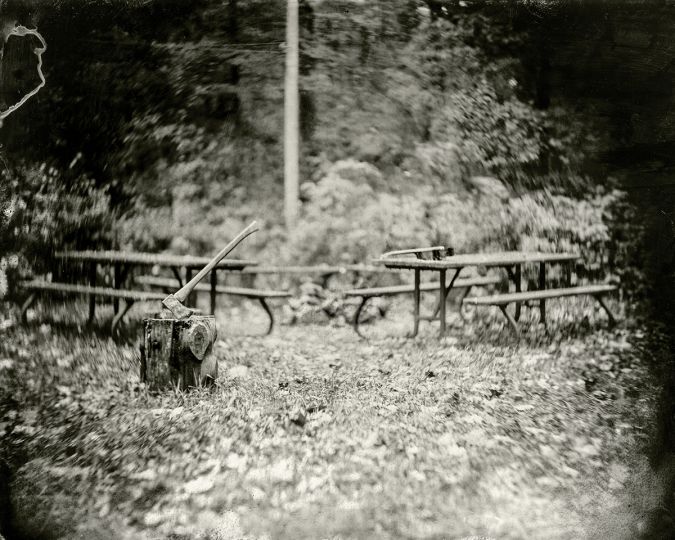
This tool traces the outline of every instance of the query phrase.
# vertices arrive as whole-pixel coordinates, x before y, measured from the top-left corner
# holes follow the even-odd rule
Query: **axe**
[[[198,283],[231,251],[245,238],[258,230],[255,220],[241,232],[218,253],[205,267],[177,292],[166,297],[162,302],[163,306],[169,310],[177,319],[184,319],[191,316],[192,310],[182,304]]]

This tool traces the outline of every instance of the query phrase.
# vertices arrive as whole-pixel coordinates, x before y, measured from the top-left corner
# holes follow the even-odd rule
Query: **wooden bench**
[[[300,266],[297,265],[293,266],[258,266],[247,268],[237,273],[246,276],[250,276],[254,279],[250,282],[251,286],[256,276],[268,275],[293,276],[301,277],[314,276],[318,279],[322,286],[326,288],[331,277],[338,274],[344,273],[344,268],[340,266],[330,265]]]
[[[158,292],[126,290],[94,286],[53,282],[36,279],[25,281],[20,284],[21,288],[27,290],[30,294],[21,306],[21,320],[25,322],[27,311],[41,292],[52,292],[70,294],[104,297],[125,300],[125,305],[123,309],[116,313],[112,321],[111,330],[114,335],[123,317],[131,308],[136,301],[162,301],[167,295]]]
[[[244,269],[236,274],[240,275],[248,276],[254,279],[258,276],[271,276],[269,275],[306,277],[313,276],[318,283],[324,288],[328,288],[330,279],[336,276],[344,275],[350,272],[356,274],[366,274],[370,273],[389,274],[399,274],[402,272],[395,270],[391,270],[372,265],[356,264],[348,264],[344,265],[286,266],[252,266]],[[253,285],[253,280],[251,280],[249,285]]]
[[[345,297],[361,297],[362,300],[355,313],[352,323],[353,328],[359,336],[364,337],[359,328],[359,321],[361,313],[368,301],[375,297],[391,296],[415,292],[414,284],[406,284],[394,286],[357,289],[348,290],[344,292]],[[496,284],[500,282],[499,278],[495,276],[476,276],[478,277],[458,278],[453,285],[453,288],[465,288],[466,290],[462,299],[462,304],[464,299],[469,293],[472,287],[477,286],[487,286]],[[434,282],[424,283],[420,285],[420,291],[437,291],[440,287],[440,282]],[[440,305],[436,309],[434,315],[438,312]],[[460,309],[460,315],[463,316]]]
[[[498,306],[516,335],[519,335],[517,322],[506,310],[507,306],[512,303],[521,304],[539,300],[540,315],[541,321],[546,326],[544,303],[546,299],[560,298],[571,296],[591,296],[595,298],[608,315],[611,325],[615,324],[616,320],[602,298],[603,295],[616,291],[619,287],[609,284],[595,284],[574,287],[507,293],[489,296],[465,298],[464,302],[474,306],[489,305]]]
[[[274,318],[273,313],[267,303],[267,299],[287,298],[291,296],[291,292],[285,291],[267,290],[238,287],[224,286],[216,286],[216,293],[220,294],[244,297],[250,299],[258,300],[265,311],[269,319],[269,326],[266,335],[272,332],[274,324]],[[135,278],[135,282],[142,285],[161,288],[165,290],[167,294],[175,290],[181,286],[176,279],[151,276],[139,276]],[[210,292],[211,288],[207,285],[197,285],[194,290],[200,292]]]

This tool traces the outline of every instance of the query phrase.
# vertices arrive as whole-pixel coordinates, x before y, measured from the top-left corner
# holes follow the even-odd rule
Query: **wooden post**
[[[298,83],[299,57],[298,0],[287,0],[286,53],[284,105],[284,175],[285,197],[285,218],[287,229],[291,230],[297,222],[299,207],[299,94]]]
[[[141,352],[141,380],[147,383],[150,389],[159,390],[175,387],[185,390],[189,388],[212,383],[217,377],[217,361],[212,349],[217,336],[214,316],[193,316],[186,319],[168,319],[152,318],[144,320],[144,337]]]

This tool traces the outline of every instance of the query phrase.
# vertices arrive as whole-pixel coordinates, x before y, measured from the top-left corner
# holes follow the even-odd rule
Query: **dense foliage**
[[[612,192],[587,197],[594,184],[608,184],[602,170],[588,168],[597,152],[606,147],[608,132],[591,111],[595,102],[553,95],[550,85],[550,38],[566,32],[556,2],[393,2],[303,2],[301,6],[301,81],[302,179],[308,183],[302,226],[287,239],[281,212],[284,8],[268,0],[186,3],[167,0],[144,2],[62,2],[32,10],[27,2],[3,2],[4,16],[39,28],[49,47],[44,59],[48,83],[37,98],[8,118],[1,131],[5,189],[0,196],[2,208],[13,208],[15,199],[54,201],[43,205],[48,216],[32,210],[22,213],[20,229],[6,221],[1,256],[20,252],[32,259],[59,246],[127,247],[136,249],[210,252],[250,219],[263,217],[265,232],[250,249],[281,257],[317,261],[324,257],[363,260],[386,248],[441,239],[467,249],[527,246],[523,236],[532,232],[531,245],[556,249],[588,242],[575,228],[582,222],[594,240],[609,223],[622,224],[621,215],[600,210],[619,206],[596,202]],[[498,208],[475,191],[474,178],[497,177],[514,198]],[[67,222],[60,205],[64,194],[83,202],[95,194],[81,224]],[[340,231],[344,249],[320,244],[333,236],[330,230]],[[350,159],[359,164],[347,178],[334,172]],[[336,223],[316,226],[327,203]],[[543,233],[534,219],[552,219]],[[346,217],[355,207],[362,210],[355,220]],[[572,9],[574,25],[580,26],[581,16]],[[45,171],[50,180],[30,181]],[[35,230],[54,231],[27,239]]]
[[[474,189],[462,194],[448,192],[440,193],[431,186],[423,186],[410,193],[380,192],[372,186],[382,180],[367,164],[340,162],[317,184],[306,185],[307,200],[302,221],[290,239],[292,259],[308,263],[319,263],[326,260],[357,263],[383,252],[404,245],[449,245],[458,253],[495,250],[576,251],[583,256],[585,275],[605,276],[609,272],[618,272],[623,276],[635,265],[626,249],[626,238],[617,237],[616,219],[625,219],[624,228],[631,226],[626,213],[626,194],[618,189],[599,188],[581,200],[544,190],[537,190],[513,197],[498,180],[487,177],[476,178]]]

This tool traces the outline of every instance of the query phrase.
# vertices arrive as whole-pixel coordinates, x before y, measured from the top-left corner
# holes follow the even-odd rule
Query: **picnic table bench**
[[[163,293],[147,291],[124,290],[105,287],[90,286],[77,284],[59,283],[41,280],[30,280],[21,282],[20,286],[25,290],[29,291],[29,295],[23,303],[21,307],[20,316],[22,321],[26,322],[26,312],[35,301],[39,293],[44,292],[54,292],[58,293],[86,295],[90,297],[103,297],[126,300],[124,308],[116,313],[112,321],[111,328],[111,332],[115,334],[117,327],[124,316],[131,308],[135,301],[147,301],[152,300],[161,301],[167,296]]]
[[[345,291],[344,295],[347,297],[359,297],[362,299],[355,313],[352,323],[353,328],[359,336],[364,337],[359,328],[359,322],[362,311],[370,299],[377,297],[391,296],[411,293],[415,292],[415,284],[405,284],[392,286],[355,289]],[[466,290],[460,302],[460,315],[464,318],[461,308],[464,299],[469,293],[472,287],[493,285],[500,282],[500,278],[496,276],[477,276],[459,279],[455,281],[454,287],[459,288],[465,288]],[[437,290],[440,285],[438,281],[419,284],[419,291],[430,291]],[[431,320],[435,320],[441,305],[437,305]]]
[[[258,300],[267,315],[269,319],[269,325],[266,334],[271,334],[274,324],[274,316],[267,302],[268,299],[287,298],[291,296],[291,292],[273,290],[226,286],[222,285],[217,285],[215,289],[216,293],[219,294],[243,297],[249,299]],[[177,280],[169,278],[150,276],[145,275],[136,277],[135,282],[142,285],[161,288],[168,293],[176,289],[179,285]],[[207,285],[197,285],[194,290],[204,292],[211,292],[211,287]],[[167,294],[162,294],[162,299]]]
[[[603,299],[603,295],[616,291],[618,286],[610,284],[593,284],[573,287],[529,291],[501,294],[490,296],[466,298],[463,300],[468,304],[478,306],[482,305],[497,306],[504,315],[515,334],[519,335],[517,321],[507,312],[507,306],[512,303],[518,304],[533,301],[540,301],[540,321],[546,326],[545,311],[542,307],[545,300],[570,296],[591,296],[596,299],[607,314],[611,325],[615,324],[616,320]]]

